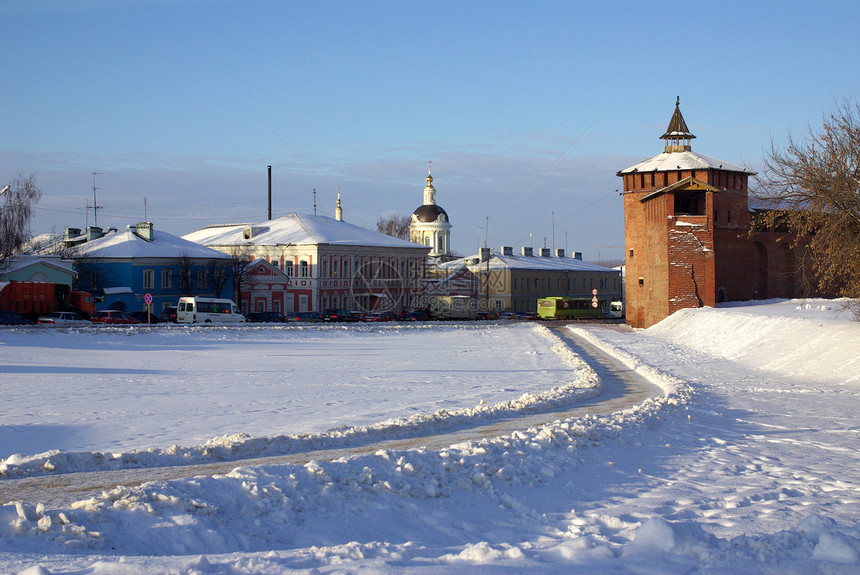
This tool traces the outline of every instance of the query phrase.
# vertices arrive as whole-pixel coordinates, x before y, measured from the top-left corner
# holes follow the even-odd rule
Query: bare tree
[[[249,270],[251,262],[249,255],[242,250],[240,246],[235,246],[230,254],[231,258],[228,264],[228,272],[233,284],[233,301],[241,306],[241,300],[240,295],[243,290],[248,287],[250,277]]]
[[[403,239],[409,239],[409,231],[411,220],[411,216],[405,216],[396,214],[388,217],[379,216],[377,222],[377,230],[381,233],[391,236]]]
[[[187,296],[191,295],[191,275],[193,264],[191,257],[186,253],[182,253],[174,262],[177,267],[176,273],[180,289],[180,295]]]
[[[41,197],[41,192],[36,184],[36,177],[32,173],[26,178],[20,172],[7,186],[2,187],[0,198],[0,270],[6,269],[11,258],[18,253],[22,245],[29,240],[31,235],[30,228],[30,221],[33,215],[33,209]]]
[[[789,134],[787,146],[784,150],[771,143],[771,149],[764,159],[765,169],[757,179],[758,187],[752,196],[770,210],[758,216],[770,225],[796,234],[796,242],[806,246],[804,266],[810,272],[806,278],[820,290],[860,299],[860,103],[848,98],[836,104],[832,113],[824,116],[821,129],[815,130],[810,126],[804,137],[796,138]]]
[[[232,261],[223,259],[210,259],[206,265],[206,277],[209,285],[213,290],[216,297],[222,297],[222,293],[231,274],[232,266]]]

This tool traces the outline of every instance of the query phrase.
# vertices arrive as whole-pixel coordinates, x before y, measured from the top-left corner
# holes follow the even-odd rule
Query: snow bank
[[[417,533],[402,524],[377,525],[375,509],[398,509],[404,512],[426,500],[478,500],[483,513],[492,508],[530,515],[529,511],[500,490],[500,485],[533,486],[551,480],[565,469],[577,466],[590,448],[657,421],[667,407],[678,407],[682,402],[678,396],[669,395],[647,400],[637,407],[605,416],[589,416],[525,430],[503,438],[470,442],[439,451],[389,451],[333,461],[314,461],[302,466],[287,465],[242,467],[222,476],[151,482],[138,487],[120,487],[72,505],[70,509],[52,510],[15,503],[2,507],[5,537],[38,537],[61,549],[92,549],[127,554],[159,553],[184,554],[247,552],[311,545],[321,536],[333,544],[346,544],[355,533],[368,529],[394,542]],[[335,522],[349,516],[353,523],[342,537]],[[328,527],[308,531],[308,524]]]
[[[688,309],[680,310],[647,330],[649,335],[685,345],[698,351],[784,376],[818,383],[860,384],[860,322],[849,321],[845,305],[849,300],[811,300],[768,300],[764,302],[748,302],[744,306],[734,303],[715,308]]]

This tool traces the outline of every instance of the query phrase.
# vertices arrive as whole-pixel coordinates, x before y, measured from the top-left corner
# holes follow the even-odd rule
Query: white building
[[[326,216],[294,213],[258,223],[211,225],[182,237],[228,254],[265,260],[282,271],[289,280],[281,289],[281,296],[273,292],[267,300],[272,303],[273,309],[264,311],[298,312],[307,311],[321,311],[338,308],[365,311],[395,311],[419,305],[424,292],[428,247],[377,232]]]
[[[410,232],[410,241],[430,247],[430,257],[443,258],[451,255],[450,236],[451,225],[446,211],[436,203],[436,191],[432,183],[433,179],[428,167],[427,185],[424,190],[423,204],[414,211],[411,217]]]

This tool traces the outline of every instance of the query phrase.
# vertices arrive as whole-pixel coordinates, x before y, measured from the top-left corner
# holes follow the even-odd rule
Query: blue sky
[[[0,4],[4,33],[0,99],[0,182],[33,171],[44,194],[32,225],[34,233],[93,225],[93,171],[98,192],[98,225],[120,227],[148,218],[160,229],[181,235],[211,223],[259,221],[267,217],[267,165],[273,165],[273,213],[313,212],[315,188],[318,213],[332,215],[340,188],[346,220],[373,229],[379,214],[409,214],[422,203],[428,160],[432,160],[437,200],[451,217],[453,249],[464,256],[475,252],[479,244],[567,248],[593,261],[622,257],[623,213],[616,172],[662,151],[660,137],[669,122],[677,95],[694,139],[693,151],[756,169],[770,145],[819,122],[839,98],[858,95],[860,2],[498,2],[149,0],[56,2],[3,0]]]

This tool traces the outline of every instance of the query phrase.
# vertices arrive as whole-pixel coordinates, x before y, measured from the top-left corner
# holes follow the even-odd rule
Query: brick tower
[[[681,308],[712,306],[719,301],[752,299],[755,295],[753,271],[753,243],[749,236],[748,179],[752,172],[743,167],[692,152],[690,141],[696,137],[688,130],[677,101],[667,131],[659,138],[665,141],[664,152],[617,173],[622,178],[625,222],[626,310],[627,323],[635,327],[649,327]]]

